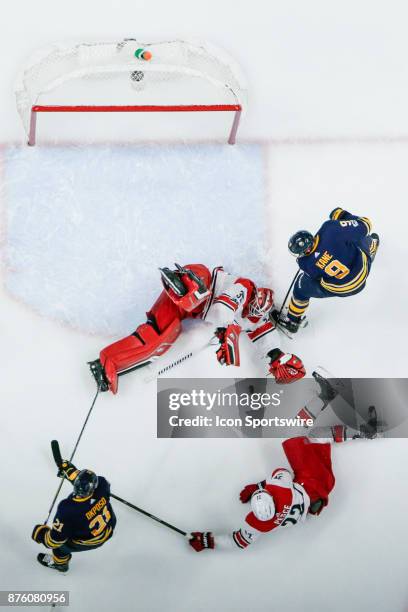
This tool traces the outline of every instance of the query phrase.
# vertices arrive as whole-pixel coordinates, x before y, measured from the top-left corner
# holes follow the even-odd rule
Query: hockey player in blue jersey
[[[363,290],[379,245],[379,235],[371,232],[371,221],[367,218],[354,215],[340,208],[336,208],[331,212],[330,216],[314,237],[310,232],[302,230],[295,233],[289,240],[289,251],[296,257],[301,272],[296,279],[287,314],[282,314],[277,322],[291,333],[296,333],[305,319],[305,312],[309,305],[310,298],[345,297],[354,295]]]
[[[52,550],[52,554],[38,553],[37,560],[44,566],[63,572],[67,572],[72,553],[77,552],[92,550],[101,546],[112,537],[116,523],[116,518],[110,503],[110,484],[104,477],[100,476],[89,470],[79,470],[68,461],[64,461],[57,475],[73,482],[73,493],[59,503],[52,526],[44,524],[35,526],[32,535],[33,540]]]

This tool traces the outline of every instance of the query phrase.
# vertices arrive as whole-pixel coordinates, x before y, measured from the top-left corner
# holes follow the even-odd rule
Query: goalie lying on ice
[[[101,391],[111,390],[115,394],[118,388],[118,375],[140,368],[165,353],[173,344],[182,331],[182,321],[187,318],[200,319],[212,325],[213,333],[220,341],[216,356],[220,364],[240,366],[239,343],[239,334],[244,331],[268,366],[269,371],[279,383],[290,383],[305,376],[304,364],[297,356],[282,352],[276,345],[275,325],[270,316],[273,304],[273,291],[268,288],[258,288],[250,279],[234,276],[224,271],[222,267],[215,268],[212,273],[203,264],[192,264],[182,267],[176,264],[176,270],[165,268],[160,269],[164,289],[155,303],[147,313],[147,321],[139,326],[131,335],[104,348],[100,353],[99,359],[90,363],[91,370]]]

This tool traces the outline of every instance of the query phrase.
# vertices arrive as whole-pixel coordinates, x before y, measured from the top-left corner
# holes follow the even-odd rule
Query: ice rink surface
[[[62,576],[40,567],[34,559],[41,548],[28,539],[34,523],[43,521],[58,483],[48,444],[55,437],[69,455],[95,391],[86,364],[117,334],[137,325],[159,282],[155,267],[178,260],[180,245],[171,232],[163,232],[159,254],[167,260],[156,262],[147,239],[137,246],[151,257],[151,277],[146,262],[142,269],[150,295],[138,296],[134,322],[131,316],[131,282],[136,270],[117,259],[117,270],[106,276],[105,307],[89,310],[89,300],[78,300],[79,283],[93,300],[103,295],[103,271],[89,252],[89,270],[84,254],[96,245],[94,207],[86,208],[85,188],[91,195],[96,192],[80,180],[76,154],[103,158],[103,206],[110,201],[115,225],[97,226],[112,253],[119,235],[129,238],[130,215],[115,198],[118,184],[109,179],[127,156],[122,186],[131,194],[130,144],[119,149],[103,144],[84,150],[45,147],[26,151],[13,103],[12,80],[34,48],[57,39],[120,39],[129,32],[131,21],[142,39],[197,35],[224,46],[242,65],[250,83],[250,106],[242,124],[241,143],[231,152],[208,141],[203,149],[159,144],[149,166],[158,176],[144,183],[145,203],[160,203],[162,215],[174,222],[165,193],[175,163],[191,179],[191,163],[204,163],[203,188],[213,194],[207,223],[227,223],[225,208],[216,216],[217,201],[235,204],[231,236],[226,229],[226,243],[214,240],[200,243],[201,258],[228,264],[240,273],[256,274],[258,252],[261,256],[260,276],[272,284],[280,301],[297,268],[286,250],[288,236],[300,227],[315,231],[336,205],[370,217],[383,242],[365,291],[352,299],[312,302],[309,326],[292,341],[281,339],[282,346],[303,357],[309,373],[319,363],[338,376],[399,377],[406,376],[406,222],[408,141],[405,14],[404,3],[345,2],[335,10],[324,2],[280,4],[271,2],[257,10],[245,3],[210,2],[198,8],[180,0],[170,3],[84,2],[80,12],[44,1],[41,14],[21,2],[14,3],[0,43],[5,61],[0,79],[2,124],[1,179],[3,281],[0,305],[2,364],[0,378],[2,417],[0,456],[2,471],[0,589],[70,589],[72,611],[161,611],[362,612],[405,611],[408,607],[406,580],[407,440],[391,439],[350,443],[332,449],[337,484],[328,507],[318,519],[308,519],[305,525],[266,536],[248,551],[194,553],[180,537],[117,503],[118,527],[114,538],[97,552],[75,556],[69,574]],[[237,497],[243,485],[263,478],[275,467],[286,464],[278,440],[156,440],[155,387],[136,374],[121,379],[119,396],[100,396],[75,458],[77,463],[107,476],[115,493],[188,531],[210,529],[219,532],[237,527],[245,513]],[[65,254],[69,244],[58,210],[66,217],[70,210],[81,266],[70,261],[47,268],[47,258]],[[221,376],[211,348],[178,370],[181,376]],[[172,125],[174,141],[197,130],[197,139],[212,134],[211,117],[192,127],[179,119]],[[197,323],[179,343],[180,351],[206,337],[209,329]],[[241,375],[262,376],[264,370],[245,354]],[[110,140],[102,123],[92,122],[85,137]],[[58,177],[28,160],[45,157],[55,160]],[[58,317],[49,305],[57,292],[62,302]],[[226,162],[212,171],[210,157],[212,151]],[[166,119],[156,120],[152,136],[158,140]],[[172,195],[187,191],[172,177]],[[195,224],[187,245],[190,253],[199,228]],[[124,286],[128,292],[119,304],[114,293]],[[18,301],[10,294],[24,280]],[[47,228],[41,253],[41,227]],[[59,243],[52,241],[53,224],[57,232]],[[203,193],[189,185],[189,194]],[[60,284],[62,271],[66,277],[66,287]],[[30,249],[36,239],[37,257]],[[131,260],[135,243],[126,255]],[[69,210],[67,201],[79,203]]]
[[[265,227],[265,181],[262,145],[237,146],[203,145],[136,146],[40,147],[35,149],[16,147],[6,152],[4,172],[7,238],[6,245],[7,287],[14,296],[27,302],[39,312],[86,332],[118,336],[126,334],[141,320],[158,293],[158,267],[205,261],[210,268],[221,265],[260,281],[265,275],[268,242]],[[247,240],[249,210],[253,223],[251,238]]]

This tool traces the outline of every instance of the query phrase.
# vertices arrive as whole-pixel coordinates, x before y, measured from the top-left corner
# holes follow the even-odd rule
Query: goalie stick
[[[192,349],[168,362],[165,365],[162,360],[164,358],[158,358],[154,361],[161,359],[159,363],[151,362],[147,368],[148,372],[144,378],[144,382],[149,382],[154,380],[163,374],[165,374],[189,360],[195,357],[202,352],[209,346],[215,346],[214,340],[217,336],[213,336],[210,340],[200,347]]]
[[[111,497],[125,505],[131,508],[153,520],[174,531],[184,536],[184,537],[188,535],[186,532],[141,508],[126,500],[118,496],[111,492]],[[59,444],[57,440],[51,440],[51,446],[53,457],[58,469],[60,469],[63,463],[62,457]],[[65,480],[63,478],[62,482]]]

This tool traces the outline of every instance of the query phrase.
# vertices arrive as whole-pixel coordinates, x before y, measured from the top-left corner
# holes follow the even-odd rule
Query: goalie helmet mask
[[[91,496],[97,487],[98,485],[98,477],[95,473],[90,470],[85,469],[80,471],[74,482],[73,486],[74,490],[74,496],[81,498],[85,498]]]
[[[192,312],[208,299],[210,295],[210,291],[205,279],[188,267],[182,267],[175,263],[176,270],[171,270],[167,267],[163,268],[159,268],[164,288],[167,294],[176,305],[187,312]]]
[[[274,294],[272,290],[268,288],[257,288],[254,297],[249,305],[249,316],[259,318],[267,317],[271,310],[273,306],[274,300]]]
[[[300,230],[290,237],[288,244],[288,248],[291,254],[296,257],[301,257],[309,254],[313,248],[315,239],[311,233],[305,230]]]
[[[252,495],[251,500],[251,507],[252,511],[257,519],[261,521],[267,521],[273,518],[275,514],[275,507],[273,498],[270,494],[263,490],[258,490]]]

